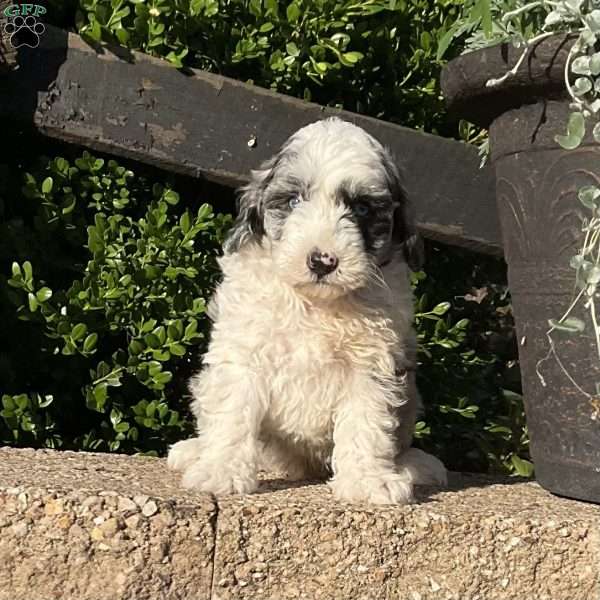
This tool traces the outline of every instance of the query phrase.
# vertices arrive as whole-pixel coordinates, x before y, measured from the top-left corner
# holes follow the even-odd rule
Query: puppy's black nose
[[[338,259],[334,254],[322,252],[316,248],[308,257],[307,262],[309,269],[319,277],[322,277],[334,271],[338,265]]]

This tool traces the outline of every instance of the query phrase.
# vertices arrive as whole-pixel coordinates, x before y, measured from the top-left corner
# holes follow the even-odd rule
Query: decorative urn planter
[[[600,185],[600,147],[588,132],[578,149],[564,151],[553,138],[566,132],[570,111],[564,80],[565,60],[574,39],[565,34],[544,39],[533,48],[516,73],[497,86],[486,86],[487,80],[500,78],[515,65],[522,51],[506,44],[464,55],[450,62],[442,75],[442,87],[450,109],[455,114],[489,129],[491,158],[496,174],[497,205],[501,223],[505,256],[518,338],[526,414],[536,478],[542,486],[559,495],[600,503],[600,385],[600,364],[593,318],[582,301],[569,314],[579,323],[586,324],[582,332],[553,331],[549,339],[550,320],[559,321],[577,295],[576,270],[570,263],[583,244],[582,219],[593,214],[580,200],[577,193],[582,186]]]

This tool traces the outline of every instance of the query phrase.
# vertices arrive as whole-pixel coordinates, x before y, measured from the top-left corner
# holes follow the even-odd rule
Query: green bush
[[[219,276],[215,260],[230,216],[214,216],[209,205],[196,206],[193,198],[180,198],[172,187],[152,183],[113,161],[105,161],[86,154],[75,160],[47,159],[30,174],[4,168],[0,180],[0,264],[0,317],[5,330],[5,343],[0,351],[0,443],[15,445],[162,454],[168,444],[191,433],[186,382],[206,347],[209,325],[204,308]],[[427,409],[416,428],[417,444],[443,457],[452,469],[530,473],[523,412],[515,370],[505,368],[516,354],[506,287],[488,282],[505,280],[502,261],[480,258],[474,263],[472,254],[431,245],[427,272],[414,275],[419,353],[419,384]]]
[[[529,460],[528,441],[522,397],[510,300],[507,292],[505,266],[502,260],[479,256],[461,250],[429,245],[426,273],[415,274],[415,309],[419,351],[418,385],[425,404],[425,412],[416,429],[416,444],[441,457],[452,470],[513,473],[525,476],[531,475],[533,469]]]
[[[454,128],[445,124],[445,112],[439,88],[439,74],[442,63],[437,57],[439,42],[445,39],[462,6],[462,0],[296,0],[286,3],[275,0],[155,0],[146,3],[139,0],[81,0],[76,23],[82,35],[94,41],[102,40],[123,45],[165,58],[178,67],[195,67],[212,71],[323,104],[342,106],[347,109],[410,126],[455,135]],[[453,54],[446,44],[446,56]]]
[[[197,207],[181,201],[174,189],[149,182],[120,165],[85,154],[72,163],[60,157],[47,162],[34,174],[27,174],[21,194],[14,187],[4,190],[0,205],[0,316],[6,329],[5,344],[0,353],[0,391],[2,398],[0,433],[1,443],[118,451],[163,452],[167,444],[182,436],[189,423],[181,415],[182,400],[194,353],[205,349],[208,323],[204,316],[207,299],[218,274],[215,258],[229,217],[215,216],[207,203]]]

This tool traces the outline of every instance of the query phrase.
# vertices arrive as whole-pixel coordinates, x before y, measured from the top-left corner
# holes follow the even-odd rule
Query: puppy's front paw
[[[201,442],[200,438],[192,438],[187,440],[179,441],[170,448],[167,459],[167,466],[172,469],[180,471],[184,470],[197,460],[198,460],[202,453]]]
[[[216,495],[243,494],[250,493],[256,490],[258,484],[255,470],[247,465],[242,465],[237,461],[237,470],[220,462],[212,462],[200,459],[191,464],[185,469],[182,480],[183,487],[197,491],[212,493]]]
[[[405,478],[416,485],[447,486],[447,472],[443,463],[434,456],[416,448],[409,448],[400,457],[398,461],[398,468]]]
[[[412,484],[399,474],[394,472],[383,472],[375,474],[356,473],[351,476],[336,476],[329,484],[336,499],[353,502],[367,502],[373,504],[407,504],[413,502],[413,491]]]

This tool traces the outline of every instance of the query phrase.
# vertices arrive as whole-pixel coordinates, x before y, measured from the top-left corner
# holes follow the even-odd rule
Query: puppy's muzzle
[[[319,279],[334,271],[338,265],[338,259],[333,253],[322,252],[318,249],[314,249],[307,258],[307,264],[311,272],[315,273]]]

